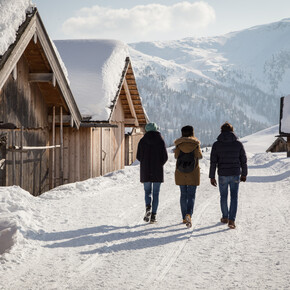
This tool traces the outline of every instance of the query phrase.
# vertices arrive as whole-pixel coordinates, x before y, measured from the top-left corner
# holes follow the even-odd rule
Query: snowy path
[[[161,188],[158,216],[158,223],[153,225],[145,224],[142,219],[144,212],[144,196],[142,186],[139,182],[139,166],[128,167],[124,170],[102,177],[60,187],[45,194],[40,198],[33,198],[17,187],[6,189],[6,200],[2,199],[1,210],[8,212],[17,221],[19,230],[16,242],[10,253],[3,254],[0,260],[0,289],[182,289],[290,289],[290,277],[289,216],[290,160],[279,154],[249,154],[249,182],[240,184],[240,195],[236,230],[231,230],[219,222],[220,215],[218,190],[209,184],[208,176],[209,156],[205,156],[201,163],[202,179],[197,194],[193,219],[193,228],[189,230],[182,224],[179,203],[179,189],[174,183],[174,161],[171,153],[165,169],[165,182]],[[0,196],[4,196],[5,188],[0,188]]]

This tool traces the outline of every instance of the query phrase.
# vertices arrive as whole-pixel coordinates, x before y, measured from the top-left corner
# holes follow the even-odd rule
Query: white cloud
[[[142,5],[136,6],[130,9],[114,9],[98,6],[94,6],[90,8],[83,8],[79,10],[76,17],[70,18],[63,23],[63,31],[68,37],[75,38],[108,38],[119,39],[127,42],[131,42],[151,40],[156,40],[177,39],[185,37],[193,36],[200,30],[204,29],[215,20],[215,11],[211,6],[204,2],[197,2],[193,3],[187,2],[181,2],[171,6],[167,6],[158,4]]]

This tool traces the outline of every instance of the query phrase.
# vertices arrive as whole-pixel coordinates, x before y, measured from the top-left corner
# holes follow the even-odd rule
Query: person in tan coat
[[[194,135],[194,131],[193,127],[188,125],[181,129],[182,137],[174,141],[175,145],[175,157],[177,160],[176,164],[175,177],[175,182],[180,188],[180,203],[183,222],[189,229],[192,225],[191,218],[193,213],[196,191],[197,187],[200,183],[200,172],[199,161],[202,157],[202,153],[200,147],[200,142]]]

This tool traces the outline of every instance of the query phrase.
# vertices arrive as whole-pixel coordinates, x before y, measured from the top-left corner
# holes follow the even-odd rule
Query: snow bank
[[[123,70],[125,66],[125,60],[129,53],[127,45],[120,41],[114,40],[60,40],[54,42],[68,71],[68,75],[70,80],[72,91],[80,111],[83,116],[91,116],[91,121],[108,121],[111,110],[109,109],[117,93]]]
[[[0,0],[0,56],[4,54],[7,50],[10,45],[16,40],[16,33],[20,25],[25,21],[26,17],[26,12],[32,5],[31,0]]]
[[[281,126],[280,131],[281,133],[285,133],[290,134],[290,95],[284,97],[284,99],[282,111]]]
[[[0,255],[8,251],[14,246],[16,242],[21,240],[22,236],[19,232],[23,232],[34,227],[35,220],[33,222],[32,216],[36,199],[31,194],[17,186],[13,186],[11,187],[0,187],[0,210],[1,214],[0,219]]]

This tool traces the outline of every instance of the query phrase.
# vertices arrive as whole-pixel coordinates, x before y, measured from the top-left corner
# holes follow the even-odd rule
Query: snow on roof
[[[281,122],[281,126],[280,131],[287,134],[290,134],[290,95],[289,95],[285,97],[284,96],[283,108]]]
[[[25,21],[26,17],[26,12],[32,5],[31,0],[0,0],[0,57],[4,54],[12,43],[16,40],[16,33],[19,27]]]
[[[276,139],[279,132],[279,127],[280,126],[276,125],[269,128],[260,131],[248,136],[241,138],[240,140],[244,145],[245,149],[247,153],[264,153],[269,147]]]
[[[126,44],[120,41],[114,40],[57,40],[55,44],[67,69],[72,91],[80,111],[83,116],[91,116],[90,121],[108,121],[111,111],[110,107],[117,93],[125,63],[126,57],[130,54]]]

